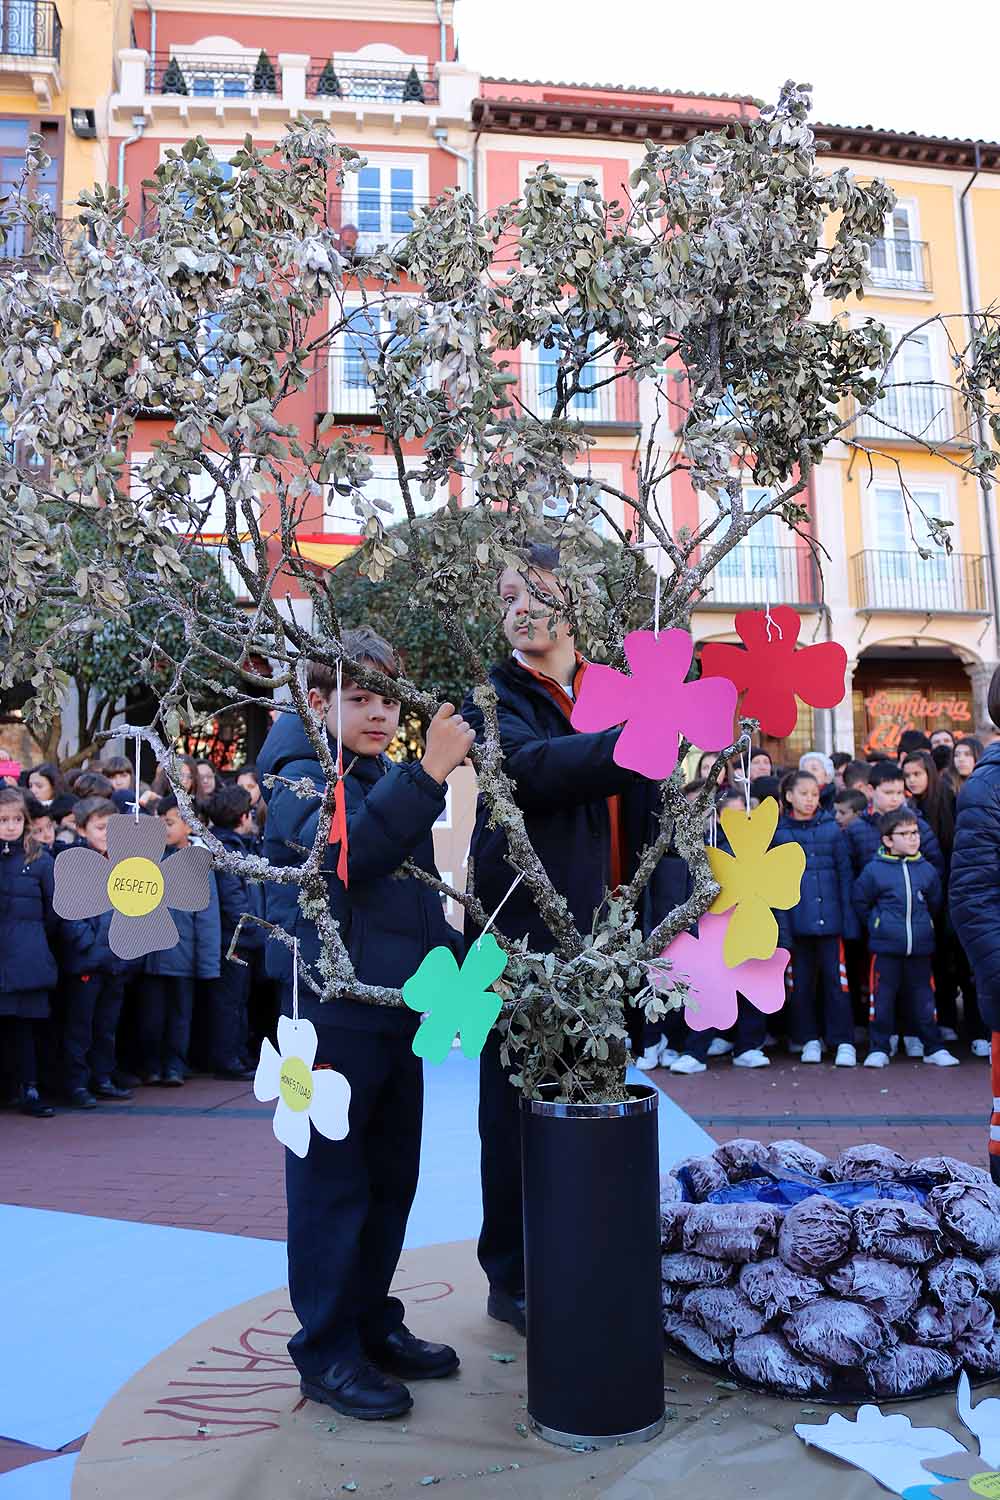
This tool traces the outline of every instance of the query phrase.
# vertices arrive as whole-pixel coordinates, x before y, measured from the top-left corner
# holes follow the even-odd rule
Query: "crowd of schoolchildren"
[[[769,1020],[741,999],[737,1024],[727,1033],[693,1031],[679,1015],[649,1032],[639,1066],[647,1071],[661,1065],[680,1075],[705,1072],[708,1058],[729,1056],[734,1067],[768,1067],[767,1048],[782,1043],[805,1064],[819,1064],[826,1053],[839,1068],[857,1066],[859,1042],[868,1044],[863,1066],[883,1069],[901,1047],[906,1056],[937,1066],[955,1066],[959,1060],[948,1047],[956,1042],[984,1061],[990,1057],[989,1030],[982,1018],[970,965],[949,920],[947,894],[958,795],[983,753],[983,742],[939,727],[929,736],[913,729],[902,733],[896,758],[877,751],[861,761],[843,753],[806,752],[796,768],[779,773],[767,751],[759,749],[727,768],[706,828],[706,841],[725,848],[726,840],[717,816],[726,809],[752,811],[764,797],[775,797],[781,809],[773,844],[798,843],[806,856],[799,903],[778,914],[780,943],[791,955],[786,972],[787,1005]],[[705,755],[684,794],[695,799],[716,756]]]
[[[132,763],[120,755],[65,774],[51,762],[24,769],[14,762],[0,760],[0,1097],[29,1116],[49,1118],[54,1098],[84,1111],[96,1108],[99,1100],[128,1105],[140,1084],[177,1088],[196,1071],[231,1080],[250,1080],[263,1035],[274,1035],[279,998],[263,967],[263,928],[245,921],[235,950],[243,963],[223,962],[244,913],[264,915],[262,887],[220,868],[211,875],[211,904],[201,912],[172,912],[180,936],[176,947],[129,962],[115,955],[108,941],[113,912],[83,920],[63,920],[52,909],[56,863],[66,849],[85,846],[106,856],[109,817],[122,813],[158,818],[163,824],[166,857],[196,840],[162,774],[149,786],[135,787]],[[180,779],[221,844],[239,853],[258,853],[266,813],[255,769],[249,764],[225,781],[209,762],[180,757]]]
[[[176,914],[180,943],[130,969],[109,948],[110,916],[65,922],[53,914],[53,876],[63,849],[81,844],[106,853],[108,819],[119,810],[162,819],[168,856],[193,838],[168,784],[134,788],[128,761],[113,758],[64,778],[54,765],[0,768],[0,1054],[26,1113],[45,1114],[47,1086],[87,1110],[99,1099],[126,1102],[137,1082],[179,1087],[193,1068],[244,1079],[263,1035],[289,1036],[295,989],[288,947],[271,938],[258,964],[252,923],[240,952],[248,964],[221,963],[243,913],[255,911],[255,888],[220,870],[207,911]],[[944,894],[954,833],[956,793],[979,759],[981,745],[940,732],[903,738],[899,758],[810,755],[780,778],[765,751],[752,755],[743,780],[732,766],[714,811],[775,797],[782,805],[776,840],[800,842],[807,857],[800,903],[781,917],[781,941],[792,953],[787,1017],[789,1047],[816,1064],[828,1048],[839,1066],[854,1066],[856,1027],[869,1025],[868,1065],[886,1066],[898,1036],[904,1052],[941,1066],[956,1061],[945,1045],[962,1037],[976,1057],[989,1054],[971,975],[946,920]],[[390,1293],[419,1173],[423,1082],[412,1042],[420,1018],[405,1007],[376,1004],[362,991],[323,1005],[299,978],[300,1017],[316,1028],[308,1066],[342,1070],[351,1086],[349,1133],[336,1141],[314,1131],[304,1157],[286,1151],[290,1298],[301,1325],[289,1345],[305,1396],[363,1420],[402,1416],[413,1404],[407,1381],[450,1377],[460,1365],[457,1351],[410,1334],[401,1301]],[[631,877],[659,819],[658,787],[614,760],[620,729],[579,734],[570,719],[588,663],[578,651],[568,619],[553,610],[561,596],[556,549],[540,544],[497,579],[509,655],[489,673],[502,752],[529,839],[579,931],[589,931],[609,892]],[[323,865],[332,910],[361,986],[397,988],[443,942],[460,952],[482,932],[467,914],[464,937],[448,926],[436,889],[432,829],[445,804],[446,779],[484,735],[483,709],[471,695],[460,709],[444,703],[429,726],[422,760],[395,765],[384,753],[398,727],[400,702],[354,684],[315,662],[305,675],[310,709],[345,753],[343,818],[349,837],[332,842]],[[325,783],[319,757],[296,714],[278,716],[256,761],[224,785],[210,765],[185,761],[181,773],[203,819],[230,849],[260,847],[272,866],[301,862],[316,837]],[[519,1102],[496,1029],[480,1056],[479,1116],[483,1217],[477,1254],[488,1283],[487,1313],[523,1333],[526,1321]],[[473,892],[499,934],[548,953],[555,943],[528,889],[514,878],[504,826],[481,801],[469,848]],[[699,1073],[712,1052],[749,1068],[767,1065],[765,1019],[743,1004],[731,1036],[691,1032],[676,1012],[663,1035],[650,1035],[637,1012],[628,1016],[630,1048],[645,1066]],[[293,885],[272,881],[265,887],[266,919],[297,940],[303,963],[313,965],[321,950],[315,912],[298,905]],[[640,918],[645,933],[691,889],[687,864],[671,851],[661,857],[644,892]],[[344,654],[391,679],[401,670],[392,646],[364,627],[343,636]],[[715,817],[705,838],[723,842]]]

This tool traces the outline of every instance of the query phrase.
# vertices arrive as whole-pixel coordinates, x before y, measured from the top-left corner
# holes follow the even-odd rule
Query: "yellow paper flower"
[[[770,959],[778,945],[778,927],[772,909],[789,909],[798,903],[805,862],[805,850],[796,842],[769,849],[777,825],[779,810],[776,800],[768,796],[748,815],[740,809],[728,809],[721,814],[721,823],[733,853],[709,847],[707,853],[710,868],[721,889],[709,909],[715,915],[734,909],[726,931],[723,947],[724,963],[731,968],[749,959]]]

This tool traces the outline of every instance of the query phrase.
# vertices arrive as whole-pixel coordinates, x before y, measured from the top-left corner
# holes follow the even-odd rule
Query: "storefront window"
[[[902,732],[915,729],[929,735],[935,728],[949,728],[958,736],[972,733],[974,729],[971,692],[954,681],[930,679],[876,680],[855,689],[853,699],[856,743],[862,755],[877,750],[892,755],[896,753]]]

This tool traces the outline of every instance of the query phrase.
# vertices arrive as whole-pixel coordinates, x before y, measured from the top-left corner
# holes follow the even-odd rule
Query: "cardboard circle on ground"
[[[584,1453],[557,1448],[530,1434],[525,1403],[525,1343],[514,1331],[485,1317],[485,1285],[471,1241],[405,1251],[392,1289],[407,1303],[407,1324],[420,1336],[449,1341],[459,1350],[463,1366],[457,1378],[413,1384],[414,1408],[402,1422],[361,1423],[302,1399],[285,1343],[297,1326],[284,1288],[253,1299],[207,1320],[147,1364],[108,1403],[88,1436],[74,1471],[72,1500],[191,1500],[276,1500],[288,1496],[423,1496],[433,1475],[436,1493],[532,1500],[644,1500],[673,1495],[689,1500],[719,1500],[719,1495],[809,1495],[810,1500],[872,1500],[872,1480],[827,1456],[807,1449],[792,1431],[807,1404],[720,1387],[718,1380],[666,1357],[664,1371],[669,1418],[662,1435],[650,1444]],[[959,1432],[953,1396],[906,1406],[913,1425],[935,1425]],[[594,1359],[600,1360],[601,1323],[594,1321]],[[494,1353],[515,1355],[510,1363],[490,1359]]]

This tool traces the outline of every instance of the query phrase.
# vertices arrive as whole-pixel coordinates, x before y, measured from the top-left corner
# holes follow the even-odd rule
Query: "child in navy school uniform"
[[[774,847],[794,841],[802,846],[806,859],[797,906],[777,913],[780,945],[790,948],[792,955],[792,992],[790,1008],[791,1042],[800,1046],[802,1063],[820,1063],[824,1041],[835,1053],[835,1066],[856,1066],[853,1019],[843,963],[842,939],[856,936],[857,922],[851,899],[851,866],[846,840],[833,815],[821,809],[819,784],[811,773],[800,770],[787,775],[781,785],[783,812],[773,839]],[[817,1000],[822,995],[822,1026]]]
[[[61,1037],[65,1085],[70,1104],[79,1109],[94,1109],[98,1099],[127,1103],[133,1096],[130,1089],[116,1085],[116,1035],[123,1002],[126,977],[135,967],[134,963],[120,958],[112,950],[109,943],[112,910],[99,916],[77,920],[63,920],[59,928],[59,965],[62,976],[58,1002],[62,1014]],[[107,857],[107,821],[119,811],[113,801],[96,795],[77,802],[73,808],[78,841]]]
[[[52,1117],[55,1111],[41,1100],[38,1084],[39,1074],[35,1032],[37,1022],[45,1021],[49,1014],[49,993],[57,986],[57,970],[51,947],[59,923],[53,912],[53,866],[51,857],[27,830],[27,806],[20,790],[0,785],[0,1029],[5,1063],[15,1076],[18,1107],[23,1114],[41,1118]]]
[[[264,951],[264,928],[252,921],[242,923],[236,948],[237,960],[228,957],[234,935],[244,914],[265,917],[265,900],[263,884],[221,867],[215,870],[221,921],[221,964],[219,977],[211,987],[210,1016],[211,1047],[216,1076],[227,1080],[248,1079],[254,1076],[248,1060],[248,1010],[253,956]],[[254,852],[251,842],[254,838],[250,792],[240,785],[223,785],[218,788],[208,807],[214,835],[228,852],[244,857]]]
[[[304,1394],[345,1414],[369,1420],[403,1415],[413,1403],[404,1380],[446,1377],[458,1369],[458,1356],[449,1346],[417,1340],[403,1325],[403,1304],[389,1295],[417,1182],[422,1116],[422,1065],[411,1049],[419,1018],[406,1008],[370,1005],[344,997],[322,1004],[305,984],[299,984],[300,1014],[317,1028],[319,1063],[336,1067],[351,1084],[349,1134],[337,1142],[314,1133],[305,1159],[286,1151],[290,1299],[302,1326],[289,1343]],[[436,876],[431,829],[445,804],[445,779],[467,756],[475,736],[450,704],[443,704],[430,724],[422,761],[395,765],[384,754],[398,726],[400,704],[345,680],[340,691],[347,828],[347,884],[335,874],[341,850],[331,845],[325,863],[328,899],[360,982],[400,988],[432,948],[445,944],[461,950],[461,938],[446,921],[438,893],[413,876],[392,878],[407,859]],[[271,865],[300,865],[316,836],[325,781],[317,753],[297,715],[281,714],[256,761],[269,803],[263,850]],[[314,967],[321,953],[317,926],[299,907],[297,885],[270,882],[267,888],[267,920],[298,938],[300,962]],[[312,663],[307,672],[308,701],[336,756],[337,696],[333,669]],[[370,629],[344,632],[343,653],[392,678],[400,673],[393,649]],[[283,981],[285,1014],[290,1013],[291,961],[286,947],[268,941],[268,971]],[[302,799],[290,784],[310,778],[317,796]]]
[[[881,1068],[889,1064],[891,1039],[896,1029],[897,1004],[903,1006],[923,1046],[923,1062],[938,1066],[956,1066],[959,1060],[944,1048],[935,1017],[931,968],[935,942],[934,919],[942,904],[942,885],[937,873],[920,852],[920,831],[912,808],[903,807],[882,816],[880,823],[882,842],[879,850],[854,883],[854,902],[858,915],[867,926],[872,962],[872,1014],[866,1067]]]
[[[171,910],[180,937],[176,947],[147,955],[144,966],[146,982],[139,1022],[139,1043],[143,1061],[143,1082],[177,1088],[185,1082],[197,981],[217,981],[220,972],[221,936],[219,905],[215,876],[210,874],[211,896],[209,904],[203,911]],[[171,794],[159,800],[156,812],[166,826],[166,857],[192,843],[192,833],[178,806],[176,797]]]

